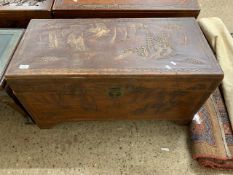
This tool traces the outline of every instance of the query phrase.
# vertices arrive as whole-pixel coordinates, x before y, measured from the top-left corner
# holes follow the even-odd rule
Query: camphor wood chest
[[[222,80],[223,74],[200,29],[194,18],[142,19],[121,18],[123,19],[72,19],[32,20],[7,70],[6,79],[20,101],[32,116],[39,127],[44,128],[50,127],[57,123],[67,121],[92,120],[131,119],[189,120],[189,121]]]
[[[128,18],[135,17],[133,18],[150,17],[197,17],[199,13],[200,9],[197,0],[138,0],[55,0],[53,8],[53,13],[56,18],[67,18],[88,17],[92,17],[96,18],[99,17],[104,18],[109,17],[114,18],[118,17],[123,18]]]
[[[22,30],[14,30],[16,29],[10,30],[11,29],[6,30],[0,29],[0,105],[5,104],[20,112],[24,114],[23,110],[19,107],[19,104],[16,104],[17,100],[16,98],[7,84],[4,76],[6,69],[19,42],[22,36],[24,31]]]
[[[51,18],[52,11],[51,13],[51,11],[53,3],[53,0],[0,0],[0,27],[7,27],[7,28],[11,27],[26,28],[30,20],[40,18],[38,19]]]

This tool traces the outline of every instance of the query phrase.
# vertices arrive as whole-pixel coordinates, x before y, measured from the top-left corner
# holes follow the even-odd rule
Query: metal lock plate
[[[123,89],[120,87],[112,87],[111,89],[110,87],[108,93],[109,97],[114,98],[114,99],[117,98],[121,97],[123,94]]]

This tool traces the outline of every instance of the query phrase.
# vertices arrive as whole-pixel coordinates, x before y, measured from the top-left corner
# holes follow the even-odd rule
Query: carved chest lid
[[[222,75],[221,69],[217,63],[215,57],[212,52],[199,27],[194,18],[190,18],[144,19],[125,19],[54,19],[32,20],[12,60],[7,73],[8,77],[20,76],[63,75],[61,76],[86,75],[125,75],[129,76],[133,75],[176,75]]]
[[[55,2],[53,8],[55,10],[183,10],[199,10],[199,6],[197,0],[142,0],[90,0],[55,0]]]
[[[0,87],[4,86],[3,85],[4,79],[4,74],[7,67],[13,54],[20,39],[23,33],[23,30],[6,30],[0,29]]]

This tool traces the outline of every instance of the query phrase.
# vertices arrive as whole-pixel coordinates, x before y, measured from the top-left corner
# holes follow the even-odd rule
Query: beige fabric
[[[220,65],[224,73],[224,78],[222,84],[223,89],[223,93],[227,109],[231,123],[231,124],[233,128],[233,39],[229,32],[223,23],[220,18],[211,17],[213,18],[203,18],[199,20],[199,24],[216,55]]]

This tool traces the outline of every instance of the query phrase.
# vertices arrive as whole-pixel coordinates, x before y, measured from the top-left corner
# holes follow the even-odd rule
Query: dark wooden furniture
[[[36,18],[42,19],[51,18],[51,12],[53,1],[54,0],[0,0],[0,27],[9,28],[17,27],[20,28],[26,28],[28,24],[31,19],[38,19]]]
[[[6,69],[19,42],[23,34],[24,30],[14,30],[16,29],[9,30],[11,29],[6,30],[0,29],[0,103],[3,104],[3,103],[24,114],[26,114],[25,113],[18,103],[17,99],[14,95],[14,94],[10,88],[7,84],[4,76]]]
[[[115,17],[126,18],[157,17],[197,17],[199,13],[200,9],[197,0],[143,0],[145,1],[139,0],[55,0],[53,8],[53,11],[55,18],[78,18],[82,17],[95,18],[117,18]]]
[[[141,19],[121,18],[123,19],[72,19],[32,20],[8,68],[6,75],[7,82],[13,90],[20,101],[41,128],[48,128],[59,122],[86,120],[136,119],[149,119],[189,121],[219,84],[224,76],[207,42],[194,18]]]

